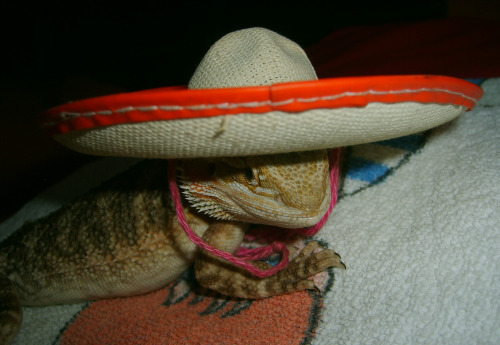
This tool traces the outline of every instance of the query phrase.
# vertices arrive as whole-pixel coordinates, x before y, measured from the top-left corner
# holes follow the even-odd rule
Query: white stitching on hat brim
[[[59,112],[60,121],[47,122],[43,124],[44,128],[56,125],[61,121],[71,120],[80,117],[90,117],[98,115],[113,115],[114,113],[121,114],[133,111],[145,112],[159,111],[157,110],[172,112],[185,110],[198,111],[217,109],[225,110],[242,108],[242,112],[246,111],[250,108],[256,108],[264,106],[279,107],[293,103],[306,103],[311,104],[317,102],[330,101],[346,97],[353,97],[373,95],[407,94],[425,92],[437,92],[460,96],[475,103],[479,101],[463,93],[437,88],[421,88],[417,89],[392,90],[388,91],[369,90],[361,92],[351,92],[349,91],[338,94],[318,97],[304,98],[292,98],[277,102],[270,101],[257,102],[229,103],[227,102],[215,104],[204,104],[184,106],[182,105],[159,105],[137,106],[128,106],[115,110],[102,110],[87,112]]]

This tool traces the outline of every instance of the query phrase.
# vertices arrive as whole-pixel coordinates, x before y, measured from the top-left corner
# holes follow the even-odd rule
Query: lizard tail
[[[11,344],[19,331],[22,321],[22,309],[19,297],[15,285],[4,275],[0,274],[0,345],[6,345]]]

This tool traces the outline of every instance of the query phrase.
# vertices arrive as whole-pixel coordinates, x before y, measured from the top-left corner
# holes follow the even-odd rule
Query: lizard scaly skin
[[[0,244],[0,344],[10,344],[18,331],[22,318],[20,304],[36,306],[79,302],[96,299],[142,294],[161,288],[178,277],[194,262],[197,279],[201,285],[235,297],[260,298],[300,290],[314,288],[314,283],[307,278],[332,266],[342,266],[339,256],[329,249],[317,252],[318,243],[313,241],[282,271],[268,278],[255,277],[227,262],[201,251],[190,241],[177,221],[167,182],[167,160],[146,160],[55,212],[35,222],[28,223]],[[327,210],[330,200],[328,158],[326,150],[308,152],[237,158],[224,158],[209,160],[187,160],[182,162],[182,188],[185,194],[184,212],[191,228],[207,242],[220,249],[234,253],[241,243],[249,222],[288,227],[301,227],[315,224]],[[260,268],[267,264],[256,263]]]

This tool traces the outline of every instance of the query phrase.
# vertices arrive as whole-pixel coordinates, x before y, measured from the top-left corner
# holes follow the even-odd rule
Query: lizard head
[[[231,158],[221,158],[210,160],[185,160],[182,167],[181,187],[186,198],[195,208],[204,213],[219,219],[234,220],[291,228],[311,226],[317,223],[327,211],[331,197],[328,154],[326,150],[314,151]]]

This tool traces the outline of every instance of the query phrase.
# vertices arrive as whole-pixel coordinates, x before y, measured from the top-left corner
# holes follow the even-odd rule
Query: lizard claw
[[[323,249],[322,245],[316,241],[309,242],[295,258],[291,260],[287,268],[277,273],[267,285],[267,289],[272,291],[272,295],[316,288],[314,281],[309,278],[325,270],[330,267],[338,267],[346,269],[339,255],[330,249]]]
[[[325,249],[317,241],[311,241],[297,254],[291,260],[286,268],[271,276],[263,278],[255,277],[236,267],[221,263],[217,258],[201,253],[195,265],[196,276],[199,283],[204,287],[215,290],[223,294],[244,298],[263,298],[302,290],[318,288],[312,277],[330,267],[345,267],[341,261],[340,256],[330,249]],[[264,262],[254,262],[255,265],[264,269],[270,265]],[[291,247],[294,255],[299,249]]]
[[[301,262],[305,260],[309,260],[308,265],[312,265],[316,261],[322,261],[322,266],[328,265],[322,269],[320,269],[315,273],[318,273],[329,267],[338,267],[346,269],[345,265],[341,260],[340,255],[330,249],[324,249],[320,243],[316,241],[312,241],[307,244],[297,256],[291,261],[296,263]]]

